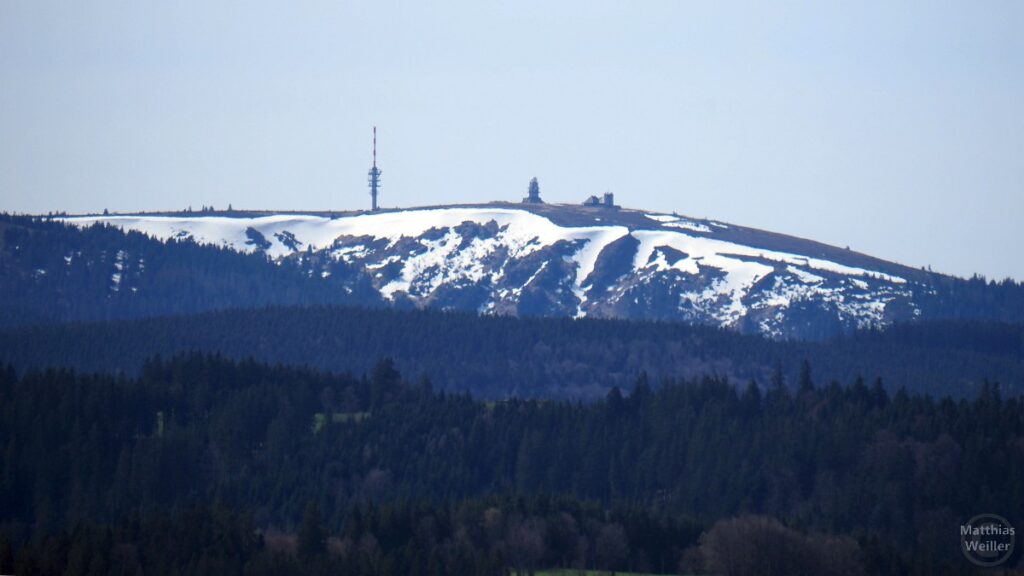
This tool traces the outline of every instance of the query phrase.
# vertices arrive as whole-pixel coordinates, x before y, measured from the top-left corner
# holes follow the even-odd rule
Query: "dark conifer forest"
[[[0,386],[0,440],[2,459],[0,569],[26,573],[136,572],[155,573],[503,574],[508,570],[565,567],[668,573],[714,570],[736,553],[733,534],[752,530],[815,555],[836,556],[827,573],[927,574],[964,571],[953,526],[979,508],[1003,510],[1019,523],[1024,506],[1024,406],[991,383],[973,400],[934,399],[858,381],[849,386],[815,381],[809,364],[793,386],[733,386],[717,377],[663,382],[655,386],[641,375],[629,390],[612,389],[603,400],[584,404],[541,400],[478,401],[467,395],[435,391],[428,378],[406,379],[385,358],[365,374],[335,374],[194,354],[148,361],[138,377],[82,374],[65,370],[3,371]]]
[[[162,242],[103,226],[81,230],[43,219],[3,216],[0,230],[0,574],[201,574],[484,575],[616,572],[643,574],[914,575],[982,573],[961,554],[960,524],[981,513],[999,513],[1016,526],[1024,526],[1024,293],[1018,283],[946,278],[925,300],[926,319],[812,341],[776,340],[714,327],[669,322],[500,316],[386,307],[372,288],[309,273],[301,257],[277,261],[186,241]],[[1002,568],[1024,567],[1019,549]],[[117,255],[124,249],[136,256],[127,264]]]
[[[592,400],[603,397],[614,385],[629,390],[640,373],[646,371],[656,383],[665,378],[722,376],[742,385],[751,379],[767,387],[778,368],[789,382],[796,382],[803,361],[812,361],[818,380],[850,384],[859,376],[871,382],[878,378],[890,393],[899,389],[939,396],[974,399],[986,381],[999,382],[1006,396],[1024,392],[1024,326],[1004,323],[953,321],[898,325],[884,331],[864,331],[823,342],[777,341],[711,327],[669,323],[592,319],[480,317],[465,313],[314,306],[227,310],[191,315],[108,322],[17,327],[0,330],[0,360],[21,370],[63,367],[92,372],[138,374],[146,359],[198,350],[235,358],[313,367],[330,372],[366,372],[378,358],[390,357],[401,371],[412,376],[428,374],[440,390],[466,392],[483,399],[518,397]]]

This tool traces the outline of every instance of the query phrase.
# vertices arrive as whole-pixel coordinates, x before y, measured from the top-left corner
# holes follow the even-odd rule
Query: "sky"
[[[740,2],[619,1],[237,2],[179,0],[175,2],[5,0],[0,3],[0,211],[35,213],[162,210],[208,205],[241,209],[338,210],[367,208],[372,126],[377,125],[382,207],[520,200],[534,175],[547,202],[575,203],[609,190],[626,207],[709,218],[813,239],[915,266],[958,275],[1024,279],[1024,33],[1024,3],[1017,1]]]

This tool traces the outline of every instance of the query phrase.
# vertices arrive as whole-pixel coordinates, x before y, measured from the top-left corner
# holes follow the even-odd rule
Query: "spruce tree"
[[[322,524],[319,510],[315,502],[309,502],[304,513],[303,519],[298,534],[298,554],[304,558],[310,558],[323,554],[326,550],[326,544],[327,534]]]

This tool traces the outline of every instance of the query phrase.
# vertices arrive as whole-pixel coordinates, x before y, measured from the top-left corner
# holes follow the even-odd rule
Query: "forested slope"
[[[201,245],[189,240],[162,242],[138,233],[105,226],[80,229],[55,221],[0,215],[0,327],[81,320],[125,319],[277,304],[379,304],[379,297],[356,282],[339,282],[344,263],[336,264],[337,277],[311,277],[293,262],[271,263],[265,256],[246,254],[213,245]]]
[[[429,375],[439,389],[470,392],[482,398],[535,397],[591,399],[603,396],[613,385],[628,388],[640,373],[646,370],[656,386],[663,377],[695,377],[705,374],[719,374],[742,386],[751,379],[768,386],[778,366],[788,383],[794,383],[802,362],[810,361],[818,381],[851,384],[859,375],[870,382],[879,377],[891,392],[903,387],[913,392],[975,398],[985,380],[999,382],[1008,396],[1024,391],[1024,327],[997,323],[948,322],[899,325],[882,332],[864,332],[824,342],[780,342],[715,328],[671,323],[587,319],[480,317],[473,314],[332,307],[276,307],[264,309],[211,312],[198,315],[105,323],[17,328],[0,331],[0,360],[20,368],[71,367],[87,371],[136,374],[147,357],[197,350],[295,365],[306,365],[329,371],[368,371],[377,357],[392,357],[403,373]]]
[[[465,396],[433,393],[427,381],[407,382],[385,361],[366,376],[333,375],[199,355],[148,363],[138,380],[50,371],[17,377],[9,369],[0,376],[0,523],[13,539],[28,533],[47,534],[85,522],[115,522],[127,515],[182,510],[214,503],[247,514],[254,526],[296,530],[309,502],[315,503],[330,534],[353,530],[353,507],[392,502],[451,502],[505,494],[526,498],[563,494],[601,506],[654,511],[706,528],[719,519],[752,514],[768,514],[802,530],[851,536],[865,546],[874,536],[894,558],[917,566],[956,561],[957,523],[980,509],[997,511],[1017,523],[1024,519],[1024,409],[1020,399],[1004,399],[993,386],[972,402],[888,393],[876,386],[820,387],[805,373],[794,393],[783,388],[738,390],[714,378],[675,382],[653,391],[642,379],[627,397],[614,388],[603,401],[586,405],[545,401],[477,402]],[[678,540],[656,553],[675,555],[683,545]],[[644,539],[635,537],[628,546],[644,547]]]

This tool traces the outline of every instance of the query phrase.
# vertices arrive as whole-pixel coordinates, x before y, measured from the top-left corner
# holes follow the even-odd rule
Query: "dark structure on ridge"
[[[594,207],[617,208],[617,207],[614,203],[614,195],[610,192],[604,192],[603,198],[599,198],[595,195],[592,195],[586,199],[583,203],[584,206]]]
[[[372,200],[372,211],[378,211],[378,192],[380,185],[380,179],[381,171],[376,164],[376,128],[374,125],[373,132],[373,163],[368,175],[368,182],[371,192],[370,192]]]
[[[528,191],[528,196],[522,200],[523,203],[528,203],[541,204],[543,201],[540,196],[538,179],[534,176],[530,181]]]

